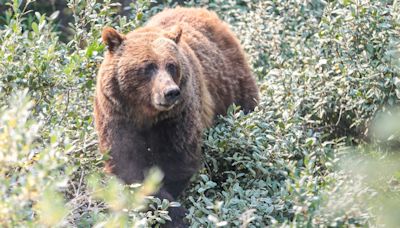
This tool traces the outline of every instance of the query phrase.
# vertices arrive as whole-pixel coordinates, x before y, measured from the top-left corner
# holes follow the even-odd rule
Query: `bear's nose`
[[[180,92],[179,88],[178,88],[174,87],[176,88],[167,89],[164,94],[164,96],[167,102],[171,103],[175,101],[179,98],[180,94]]]

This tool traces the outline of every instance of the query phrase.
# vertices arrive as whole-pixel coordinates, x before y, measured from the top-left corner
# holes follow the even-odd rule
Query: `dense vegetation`
[[[400,95],[400,4],[396,1],[309,0],[303,1],[212,0],[186,3],[187,5],[204,6],[217,12],[232,28],[239,37],[247,52],[262,94],[261,103],[253,113],[245,115],[235,106],[231,107],[227,116],[219,118],[217,125],[204,134],[204,169],[192,179],[192,184],[180,201],[189,209],[188,222],[194,227],[329,226],[400,226],[400,192],[400,116],[398,110]],[[72,35],[67,36],[61,32],[58,12],[43,12],[30,1],[0,1],[0,97],[0,226],[47,226],[110,227],[135,225],[141,227],[162,223],[168,218],[167,208],[177,204],[149,197],[157,188],[163,175],[155,168],[142,185],[123,186],[115,178],[105,175],[102,170],[104,158],[98,151],[92,116],[92,99],[98,66],[102,59],[104,49],[100,37],[101,30],[106,24],[124,32],[130,31],[144,23],[147,18],[169,5],[177,4],[168,2],[156,4],[145,1],[138,1],[131,5],[131,12],[123,17],[118,4],[109,0],[97,1],[69,0],[67,6],[72,18],[68,28]],[[152,211],[144,211],[144,205],[150,205]]]

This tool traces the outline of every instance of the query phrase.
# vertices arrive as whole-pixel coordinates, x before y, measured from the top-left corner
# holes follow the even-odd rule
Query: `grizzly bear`
[[[220,20],[216,14],[202,8],[179,8],[167,9],[156,15],[144,26],[124,35],[111,28],[104,28],[102,38],[108,49],[98,74],[94,107],[95,115],[95,124],[99,137],[100,150],[111,155],[107,165],[108,169],[127,184],[142,181],[149,168],[157,165],[165,175],[162,186],[156,196],[170,200],[175,200],[185,188],[190,178],[201,167],[201,142],[204,129],[211,126],[216,116],[226,114],[227,108],[232,104],[240,105],[244,112],[252,111],[258,103],[259,95],[257,86],[238,40],[225,23]],[[178,207],[169,210],[172,221],[165,225],[169,227],[187,227],[183,221],[186,209]]]

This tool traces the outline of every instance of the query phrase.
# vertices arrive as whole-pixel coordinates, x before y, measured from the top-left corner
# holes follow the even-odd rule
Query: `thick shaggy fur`
[[[98,74],[95,102],[95,122],[99,137],[101,151],[110,153],[111,158],[108,163],[108,169],[127,183],[142,181],[147,170],[154,165],[160,167],[165,175],[163,186],[157,196],[173,200],[182,192],[191,177],[200,167],[202,131],[210,126],[217,115],[226,113],[228,106],[234,103],[241,106],[246,112],[253,110],[259,99],[258,90],[238,41],[228,27],[213,13],[204,9],[184,8],[166,9],[155,16],[145,26],[123,36],[109,27],[103,31],[103,39],[109,48]],[[166,225],[172,227],[183,227],[184,208],[177,208],[170,211],[173,222]],[[166,106],[160,106],[165,100],[164,96],[166,88],[179,88],[180,95],[177,101]]]

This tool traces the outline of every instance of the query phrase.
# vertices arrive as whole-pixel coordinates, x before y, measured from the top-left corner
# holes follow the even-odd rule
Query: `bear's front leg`
[[[142,182],[144,178],[144,174],[149,167],[146,161],[144,148],[145,148],[143,141],[137,133],[132,125],[128,121],[120,120],[113,120],[111,119],[104,123],[103,131],[99,132],[101,141],[100,142],[102,151],[109,154],[110,158],[107,162],[107,166],[108,170],[122,180],[127,184]]]
[[[187,211],[184,207],[180,206],[181,207],[169,207],[169,217],[170,215],[172,221],[167,221],[165,225],[161,227],[168,228],[185,228],[189,226],[185,223],[184,219],[187,213]],[[171,201],[175,201],[171,194],[163,187],[159,191],[155,196],[161,199],[166,199],[171,202]]]
[[[148,153],[143,136],[137,132],[133,125],[126,121],[120,120],[110,120],[104,123],[103,131],[100,131],[100,141],[103,152],[108,152],[111,160],[107,161],[107,165],[112,173],[127,184],[142,182],[146,173],[152,165],[147,156]],[[184,222],[186,211],[183,207],[169,207],[169,214],[172,220],[167,222],[163,227],[170,228],[180,228],[189,227]],[[175,201],[172,190],[167,188],[165,184],[155,195],[156,197],[170,201]]]

